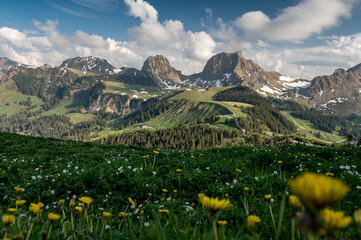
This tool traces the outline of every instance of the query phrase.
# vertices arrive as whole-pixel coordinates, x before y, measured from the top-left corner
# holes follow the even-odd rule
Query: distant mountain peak
[[[173,88],[178,88],[180,87],[182,83],[182,79],[184,78],[183,74],[172,66],[167,58],[161,55],[157,55],[153,56],[149,56],[144,63],[141,70],[144,71],[151,73],[155,78],[155,79],[160,86],[164,85],[164,88],[172,89]]]
[[[68,59],[64,61],[63,62],[60,66],[61,67],[65,67],[72,68],[80,70],[85,74],[89,72],[99,74],[110,74],[114,72],[115,68],[115,67],[108,63],[107,59],[103,59],[98,57],[90,56],[85,57],[81,57],[77,57]]]

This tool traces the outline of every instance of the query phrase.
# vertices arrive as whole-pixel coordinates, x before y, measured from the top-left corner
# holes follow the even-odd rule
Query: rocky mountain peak
[[[60,66],[61,67],[66,67],[80,70],[85,74],[89,73],[87,72],[98,74],[110,74],[114,72],[115,67],[108,63],[107,59],[103,59],[98,57],[89,56],[87,57],[77,57],[68,59],[64,61],[63,62]]]
[[[0,70],[7,71],[13,69],[15,69],[17,67],[23,65],[15,61],[9,59],[5,57],[0,57]]]
[[[280,80],[281,73],[273,72],[268,72],[264,70],[258,65],[251,60],[246,60],[240,51],[239,51],[232,53],[221,53],[214,56],[208,60],[202,72],[198,74],[194,74],[188,77],[185,81],[194,85],[205,87],[222,87],[236,85],[242,85],[253,88],[264,95],[278,93],[285,87]]]
[[[336,75],[341,75],[345,74],[346,71],[342,68],[339,68],[335,70],[333,74]]]
[[[361,63],[347,70],[347,72],[357,72],[361,74]]]
[[[169,86],[173,86],[177,85],[182,84],[182,80],[184,77],[182,73],[174,68],[172,66],[167,58],[161,55],[156,55],[155,57],[151,56],[147,58],[143,65],[141,70],[144,71],[151,73],[155,78],[156,82],[157,80],[160,86],[161,85],[163,84],[169,88]]]

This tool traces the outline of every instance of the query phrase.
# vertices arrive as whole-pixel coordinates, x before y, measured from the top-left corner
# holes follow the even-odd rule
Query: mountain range
[[[71,58],[63,61],[60,66],[45,65],[38,67],[30,66],[5,58],[0,58],[0,91],[4,93],[0,98],[0,129],[34,135],[34,127],[25,131],[17,119],[13,119],[19,127],[16,131],[10,126],[7,118],[1,119],[1,114],[15,115],[18,119],[25,117],[24,121],[31,121],[32,117],[37,115],[41,118],[55,114],[67,116],[68,120],[61,118],[66,126],[76,123],[87,125],[73,125],[73,132],[63,133],[57,132],[54,136],[76,136],[87,128],[95,138],[99,134],[124,128],[151,127],[159,128],[181,124],[209,124],[241,129],[243,131],[255,131],[268,134],[293,133],[297,130],[302,136],[326,139],[330,141],[339,140],[339,136],[351,133],[359,135],[358,125],[361,121],[361,63],[347,70],[337,69],[332,75],[318,76],[311,80],[297,78],[274,71],[266,71],[253,61],[244,57],[240,51],[232,53],[219,53],[209,59],[201,72],[187,75],[174,68],[166,57],[159,55],[147,57],[141,69],[126,67],[116,68],[105,59],[91,56]],[[94,133],[94,123],[97,129]]]
[[[165,90],[172,90],[185,87],[196,86],[205,88],[212,87],[224,87],[240,85],[250,87],[264,96],[301,101],[320,110],[344,116],[352,114],[359,114],[361,110],[361,63],[347,70],[337,69],[332,75],[318,76],[311,80],[301,79],[284,75],[275,71],[268,72],[251,60],[245,59],[240,51],[233,53],[222,53],[215,55],[208,60],[202,72],[186,76],[172,66],[166,57],[159,55],[148,57],[140,70],[133,68],[124,67],[117,69],[105,59],[90,56],[67,59],[58,67],[47,65],[35,68],[4,58],[0,58],[0,81],[9,78],[19,79],[28,76],[31,80],[37,77],[47,79],[47,83],[39,84],[46,86],[41,87],[46,92],[54,92],[56,87],[65,86],[80,76],[112,75],[120,81],[148,86],[153,85]],[[43,93],[38,92],[39,96]]]

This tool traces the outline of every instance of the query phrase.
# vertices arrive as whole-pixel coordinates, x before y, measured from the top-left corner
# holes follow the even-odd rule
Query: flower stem
[[[52,223],[49,229],[49,231],[47,237],[49,240],[50,236],[52,229]]]
[[[218,240],[218,236],[217,229],[216,218],[215,221],[214,219],[212,223],[213,229],[215,240]]]
[[[276,226],[274,218],[272,209],[271,205],[268,205],[269,207],[270,212],[272,220],[273,226],[275,233],[277,233],[276,230]]]
[[[292,217],[291,222],[292,226],[291,231],[292,240],[295,240],[295,219],[293,218]]]
[[[26,240],[28,240],[31,234],[31,233],[33,226],[33,222],[31,222],[30,228],[26,238]]]

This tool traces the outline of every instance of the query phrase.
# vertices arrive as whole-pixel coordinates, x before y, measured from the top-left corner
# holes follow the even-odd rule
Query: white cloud
[[[179,62],[181,58],[184,61],[193,61],[193,64],[189,65],[187,69],[182,69],[184,72],[189,73],[202,70],[198,66],[212,56],[216,47],[216,43],[210,35],[203,31],[198,32],[186,31],[182,22],[178,20],[167,20],[162,23],[158,21],[158,12],[149,3],[142,0],[123,0],[130,8],[129,12],[132,16],[141,18],[141,22],[140,26],[128,29],[128,33],[132,42],[133,42],[150,55],[155,54],[163,54],[170,58],[176,59],[176,61],[172,62],[175,66],[179,64],[179,66],[184,64]],[[209,9],[207,14],[210,14]]]
[[[283,9],[279,15],[276,18],[272,19],[261,11],[248,12],[235,20],[234,25],[241,29],[243,29],[248,37],[255,38],[262,38],[273,41],[298,41],[306,39],[313,34],[319,34],[324,30],[339,24],[341,18],[350,17],[353,4],[355,3],[355,0],[303,0],[297,4],[297,5]]]
[[[256,62],[262,67],[269,71],[275,70],[285,74],[291,75],[302,78],[311,79],[319,75],[332,74],[334,70],[341,67],[347,69],[360,63],[361,63],[361,33],[348,36],[334,36],[322,39],[319,45],[315,47],[300,47],[280,49],[281,48],[270,48],[262,49],[258,48],[246,49],[243,54],[248,58],[250,58]]]
[[[5,27],[0,28],[0,56],[6,56],[12,59],[26,64],[38,66],[47,63],[55,65],[59,65],[64,60],[70,57],[91,55],[106,58],[112,63],[118,66],[126,65],[135,66],[144,58],[131,50],[131,44],[124,42],[119,42],[109,38],[107,39],[97,35],[90,35],[81,31],[77,31],[72,35],[66,35],[59,33],[57,26],[58,22],[49,20],[45,23],[34,21],[34,25],[41,31],[40,35],[35,36],[13,29]]]
[[[125,4],[129,5],[129,13],[131,16],[138,17],[144,22],[156,23],[158,19],[158,13],[154,7],[147,2],[142,0],[124,0]]]

